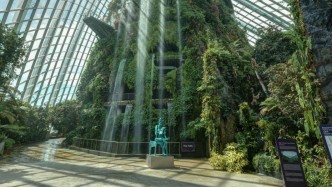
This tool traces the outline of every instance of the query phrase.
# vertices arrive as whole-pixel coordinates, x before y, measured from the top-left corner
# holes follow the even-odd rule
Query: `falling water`
[[[124,59],[120,62],[119,66],[115,80],[114,84],[114,88],[112,94],[109,111],[107,115],[106,122],[103,133],[103,140],[114,140],[115,128],[114,129],[115,123],[115,121],[118,114],[118,103],[122,98],[122,91],[121,86],[122,88],[122,80],[124,67],[126,60]],[[104,143],[101,148],[102,150],[106,151],[110,151],[112,147],[111,143],[106,145]]]
[[[162,116],[162,110],[164,95],[164,80],[163,82],[164,76],[164,52],[165,48],[164,45],[165,27],[165,0],[160,0],[160,5],[159,3],[160,8],[159,27],[160,34],[159,41],[159,79],[158,84],[159,92],[158,90],[159,108],[159,114],[158,118]]]
[[[181,15],[180,4],[180,0],[176,0],[177,12],[177,27],[178,39],[179,55],[180,79],[180,87],[181,91],[180,91],[182,96],[184,95],[183,88],[183,70],[182,66],[183,62],[182,47],[182,41],[181,24]],[[182,114],[181,119],[181,125],[182,131],[184,131],[186,127],[185,125],[186,123],[185,114]]]
[[[135,107],[134,118],[135,122],[134,137],[134,142],[140,142],[142,135],[143,112],[144,89],[145,89],[144,84],[144,78],[145,68],[147,56],[147,46],[146,46],[148,34],[148,28],[150,13],[150,6],[151,2],[143,0],[140,3],[140,10],[138,30],[137,55],[137,66],[136,73],[135,96]],[[139,153],[140,151],[139,145],[135,146],[133,151]]]
[[[121,23],[124,22],[124,24],[119,24],[119,28],[118,26],[116,41],[114,49],[113,59],[114,59],[112,63],[112,70],[115,70],[117,67],[117,62],[119,50],[119,41],[124,32],[124,42],[120,59],[124,59],[125,55],[126,55],[129,44],[131,38],[130,37],[132,28],[131,25],[134,14],[134,10],[133,5],[134,7],[132,0],[121,0],[121,6],[122,8],[123,6],[126,11],[122,10],[122,12],[127,12],[126,17],[124,13],[121,13],[119,19]],[[112,99],[112,91],[114,91],[114,84],[111,84],[109,92],[110,92],[109,100],[111,103]],[[115,76],[116,71],[111,71],[109,83],[113,83],[113,80],[112,80]]]
[[[112,83],[110,89],[110,96],[109,101],[111,105],[110,106],[109,111],[106,117],[106,122],[103,133],[103,140],[109,140],[113,141],[115,137],[114,137],[117,130],[115,127],[116,116],[117,117],[119,113],[118,100],[119,102],[122,98],[123,93],[122,88],[122,79],[125,62],[124,58],[126,55],[130,40],[131,40],[130,36],[132,31],[131,26],[132,20],[134,13],[134,7],[132,0],[121,0],[121,6],[124,9],[120,15],[120,22],[124,23],[123,26],[120,24],[117,34],[117,36],[114,54],[114,60],[112,64],[113,65],[112,70],[115,70],[117,65],[116,61],[118,53],[118,47],[120,38],[123,33],[124,28],[124,40],[121,56],[121,61],[117,71],[112,71],[110,77],[110,82]],[[101,144],[101,150],[108,151],[108,152],[112,149],[112,144]],[[115,72],[117,73],[115,77],[114,84],[111,79],[114,77]],[[125,16],[125,12],[127,13]]]
[[[152,126],[152,102],[153,90],[154,70],[155,54],[152,55],[151,67],[150,82],[150,95],[151,97],[149,105],[149,122],[148,139],[149,139],[153,138],[151,136],[151,130],[150,130]]]
[[[119,43],[121,34],[122,34],[123,27],[120,25],[118,28],[117,32],[116,41],[114,49],[113,58],[114,59],[112,63],[112,70],[115,70],[116,68],[116,64],[117,66],[116,60],[118,56]],[[113,85],[111,84],[109,91],[110,94],[109,95],[108,101],[112,102],[111,101],[112,97]],[[115,75],[116,71],[111,71],[110,78],[109,82],[111,83],[113,82],[112,80]],[[124,0],[122,0],[121,2],[121,6],[122,8],[125,4],[124,5]],[[121,14],[120,19],[121,20],[123,16]],[[125,28],[126,30],[126,27]]]
[[[131,104],[127,104],[125,110],[124,116],[122,124],[120,140],[121,143],[122,141],[122,145],[120,146],[119,147],[119,153],[123,153],[121,154],[127,153],[128,147],[128,143],[127,145],[128,139],[129,126],[130,118],[130,112],[132,111],[133,105]]]
[[[167,105],[168,121],[168,128],[169,126],[168,133],[168,137],[171,138],[172,131],[170,130],[172,130],[171,127],[175,124],[173,124],[174,122],[173,115],[174,117],[173,112],[173,103],[168,102]]]
[[[127,54],[127,50],[129,45],[130,39],[131,41],[132,29],[132,22],[135,15],[134,14],[134,2],[133,4],[132,0],[127,0],[125,5],[125,9],[127,13],[126,16],[126,18],[124,24],[125,30],[124,47],[122,53],[122,57],[120,58],[124,58]]]

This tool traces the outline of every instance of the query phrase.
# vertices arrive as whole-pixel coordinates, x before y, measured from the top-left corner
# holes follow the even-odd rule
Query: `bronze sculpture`
[[[159,118],[157,125],[155,125],[155,139],[153,142],[152,139],[149,143],[149,155],[151,155],[151,149],[154,148],[154,155],[156,155],[156,150],[159,144],[159,147],[160,145],[162,151],[162,155],[168,155],[167,141],[170,139],[166,136],[166,127],[164,126],[164,122],[162,118]]]

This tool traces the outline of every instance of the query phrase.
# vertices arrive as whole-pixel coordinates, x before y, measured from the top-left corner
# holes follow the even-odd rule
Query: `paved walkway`
[[[126,187],[147,186],[156,186],[160,187],[165,186],[169,187],[186,186],[196,187],[200,186],[245,187],[277,187],[282,186],[282,182],[277,179],[260,175],[242,174],[237,174],[213,170],[206,159],[175,159],[175,169],[161,169],[157,170],[148,168],[145,163],[145,159],[135,158],[130,158],[104,157],[67,149],[57,148],[57,145],[62,141],[59,139],[53,139],[44,143],[28,146],[13,154],[13,156],[4,160],[0,161],[0,187],[15,186],[43,186],[47,187],[51,186],[62,187],[94,186],[98,187],[103,186],[122,186]]]

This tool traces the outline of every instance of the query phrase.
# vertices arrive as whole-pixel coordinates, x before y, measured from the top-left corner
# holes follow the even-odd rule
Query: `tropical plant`
[[[298,98],[301,108],[303,109],[304,127],[307,134],[314,133],[318,139],[319,135],[319,130],[318,126],[322,120],[325,111],[322,105],[322,102],[319,93],[319,84],[316,77],[313,59],[311,51],[311,39],[307,36],[306,29],[304,25],[304,21],[300,2],[296,0],[293,0],[290,2],[291,6],[291,13],[293,17],[295,24],[295,31],[292,35],[293,41],[296,43],[297,49],[292,56],[290,60],[292,64],[296,67],[298,72],[300,72],[302,81],[305,83],[301,84],[296,81],[295,85],[298,96]]]
[[[25,53],[24,42],[23,38],[18,35],[14,30],[3,25],[0,25],[0,90],[4,88],[2,87],[8,85],[10,80],[16,75],[12,72],[14,72],[15,68],[19,67],[21,62],[21,60]]]
[[[54,107],[50,108],[50,117],[49,121],[52,126],[59,131],[60,132],[58,133],[63,135],[73,130],[78,126],[80,119],[80,104],[76,101],[65,101],[67,102],[60,103]]]
[[[239,173],[243,172],[243,168],[248,164],[247,153],[247,149],[240,145],[235,143],[229,143],[231,144],[227,144],[225,150],[224,148],[223,154],[219,154],[214,152],[211,152],[211,156],[209,159],[211,166],[215,169],[225,170],[231,172],[235,172]]]
[[[198,91],[202,92],[203,97],[202,98],[202,107],[201,120],[205,127],[209,138],[209,145],[212,152],[220,153],[222,149],[221,144],[221,133],[220,122],[221,100],[220,102],[221,96],[221,90],[220,92],[221,85],[219,84],[221,77],[220,72],[217,66],[217,62],[220,58],[220,48],[217,46],[209,45],[208,49],[205,51],[203,59],[203,78],[201,86],[198,89]]]
[[[253,161],[252,161],[254,169],[258,172],[263,174],[271,176],[280,178],[281,177],[281,173],[280,162],[275,156],[268,155],[265,153],[258,153],[253,157]]]

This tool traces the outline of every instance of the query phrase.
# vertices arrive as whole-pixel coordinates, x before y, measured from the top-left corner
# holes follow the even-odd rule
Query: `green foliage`
[[[82,74],[81,78],[80,83],[77,90],[77,96],[78,100],[82,102],[85,105],[94,105],[97,107],[103,106],[106,101],[107,103],[110,85],[109,83],[111,67],[110,62],[113,59],[110,57],[113,53],[112,49],[114,49],[114,38],[105,38],[97,42],[92,50],[91,55],[90,55],[85,69]]]
[[[173,70],[168,73],[167,74],[165,78],[165,89],[171,93],[173,94],[171,95],[175,95],[176,91],[177,75],[176,77],[177,73],[177,70]]]
[[[40,107],[41,108],[33,107],[28,105],[24,116],[21,117],[25,118],[21,120],[24,125],[26,133],[21,137],[20,141],[23,142],[34,142],[44,140],[47,136],[49,129],[49,123],[48,118],[49,120],[49,114],[47,109]]]
[[[15,140],[10,138],[7,138],[4,140],[5,144],[5,149],[9,149],[13,147],[15,143]]]
[[[5,85],[9,84],[9,81],[13,78],[14,74],[13,75],[14,70],[20,66],[22,57],[23,57],[25,53],[24,42],[23,38],[18,35],[13,29],[8,28],[4,25],[0,25],[0,90]]]
[[[299,150],[301,154],[304,171],[306,179],[308,183],[308,186],[313,187],[319,186],[324,187],[331,186],[332,184],[330,180],[332,177],[332,171],[330,170],[331,166],[326,156],[327,156],[321,139],[317,140],[314,134],[308,134],[304,132],[299,132],[296,138],[298,145]]]
[[[203,66],[203,79],[201,85],[198,89],[198,91],[202,92],[202,106],[201,121],[204,125],[207,130],[207,134],[209,135],[209,143],[211,151],[218,153],[221,152],[220,125],[220,112],[221,108],[220,103],[221,94],[219,82],[221,76],[219,70],[217,66],[217,62],[220,57],[220,49],[216,46],[209,46],[209,47],[204,54],[203,61],[204,61]]]
[[[264,153],[258,153],[260,154],[256,154],[253,158],[253,161],[252,161],[254,169],[258,172],[266,175],[280,178],[281,177],[280,161],[273,156],[267,155]]]
[[[3,132],[1,133],[0,134],[0,143],[6,139],[7,139],[7,137]]]
[[[226,161],[226,157],[224,155],[213,152],[212,151],[209,159],[209,161],[210,165],[214,168],[213,169],[226,171],[227,169]]]
[[[25,53],[24,42],[22,38],[18,36],[14,30],[6,27],[7,26],[0,25],[0,131],[2,135],[2,139],[6,140],[6,148],[11,146],[16,142],[11,138],[18,138],[24,134],[24,127],[20,124],[19,117],[22,112],[24,112],[20,107],[20,103],[16,100],[15,95],[18,94],[17,90],[9,85],[10,81],[14,78],[15,74],[13,73],[15,69],[19,67],[22,59]]]
[[[256,42],[254,54],[257,64],[262,67],[259,69],[264,69],[272,65],[278,64],[281,63],[286,63],[296,49],[296,45],[295,44],[292,40],[292,38],[289,32],[283,32],[279,29],[273,26],[263,29],[261,29],[259,34],[261,38],[256,41]]]
[[[248,159],[251,160],[255,154],[261,150],[263,142],[262,143],[260,130],[256,122],[258,121],[258,117],[250,107],[248,103],[244,102],[239,105],[239,112],[238,110],[239,120],[238,131],[235,136],[237,143],[241,145],[246,147],[248,150]]]
[[[200,118],[198,118],[195,120],[190,122],[187,127],[185,131],[181,132],[180,137],[181,135],[181,139],[195,139],[196,136],[197,138],[200,134],[204,134],[206,130],[206,129]]]
[[[253,75],[250,60],[251,49],[245,36],[245,32],[239,28],[232,15],[233,10],[230,1],[205,1],[201,0],[196,1],[186,0],[179,1],[181,9],[181,30],[182,41],[178,42],[178,34],[175,2],[167,1],[165,9],[165,29],[164,44],[165,50],[164,61],[176,61],[179,57],[180,42],[182,45],[182,51],[183,60],[179,68],[168,73],[163,79],[164,89],[172,94],[173,112],[174,116],[170,117],[169,121],[172,125],[173,140],[180,139],[178,130],[187,129],[189,130],[181,133],[181,138],[205,141],[205,135],[214,134],[210,141],[215,143],[215,148],[221,152],[222,146],[216,145],[220,143],[222,126],[234,126],[236,120],[232,118],[236,112],[239,103],[248,98],[246,93],[254,83]],[[87,67],[84,71],[77,93],[78,99],[84,109],[101,108],[103,103],[107,102],[108,90],[112,90],[119,63],[122,59],[126,59],[122,83],[125,93],[133,93],[136,82],[137,55],[138,48],[137,43],[139,3],[135,1],[135,10],[130,23],[131,33],[123,33],[125,25],[121,23],[120,16],[125,16],[129,12],[123,8],[122,0],[109,3],[110,14],[109,18],[112,22],[116,32],[109,38],[99,40],[90,55]],[[151,19],[149,19],[148,37],[146,46],[148,51],[145,67],[144,94],[144,110],[140,112],[143,117],[142,127],[143,134],[151,130],[150,126],[160,113],[165,113],[165,111],[158,111],[157,107],[151,103],[151,99],[159,88],[158,81],[158,68],[157,68],[160,37],[160,28],[159,20],[160,12],[159,2],[152,1],[151,6]],[[85,136],[89,133],[84,130],[91,128],[82,112],[81,121],[73,136]],[[102,130],[101,126],[105,123],[100,120],[93,125],[98,131]],[[202,71],[205,62],[207,71],[205,78]],[[218,75],[209,75],[210,71],[215,72],[223,72]],[[202,122],[197,118],[202,113]],[[96,136],[97,130],[89,135]],[[209,42],[215,44],[208,47]],[[209,69],[210,64],[213,64],[213,68]],[[206,134],[204,127],[209,129]],[[124,40],[128,37],[129,41]],[[115,125],[119,126],[120,122]]]
[[[330,170],[330,168],[318,166],[314,164],[309,162],[306,162],[303,164],[306,180],[309,187],[331,187],[332,185],[332,183],[330,179],[332,178],[332,173]],[[328,161],[326,160],[325,159],[325,164],[328,165]]]
[[[264,151],[268,151],[270,153],[274,155],[276,155],[275,140],[281,136],[282,134],[282,132],[286,132],[286,131],[285,127],[281,124],[276,122],[272,122],[267,120],[262,119],[258,121],[257,124],[260,129],[262,136],[262,140],[264,143]]]
[[[0,131],[3,137],[8,140],[8,145],[6,148],[12,147],[14,143],[24,143],[40,141],[45,139],[48,132],[48,114],[46,110],[42,108],[37,108],[33,107],[29,104],[18,101],[14,99],[7,99],[7,100],[0,102]]]
[[[287,116],[293,120],[299,119],[303,113],[303,111],[300,105],[298,98],[298,94],[296,90],[296,83],[303,85],[303,81],[301,78],[300,72],[298,72],[296,67],[292,63],[288,62],[289,63],[281,63],[274,65],[270,66],[265,72],[268,78],[269,82],[268,84],[269,96],[265,101],[261,103],[262,108],[262,112],[267,112],[275,110],[281,111],[283,115]]]
[[[80,109],[80,105],[75,101],[65,101],[67,102],[57,104],[57,105],[50,109],[50,122],[54,128],[58,130],[60,135],[61,134],[65,134],[76,128],[78,126],[80,118],[80,113],[79,115]]]
[[[303,80],[304,84],[296,83],[296,90],[298,94],[298,98],[300,105],[303,110],[304,123],[304,127],[307,134],[315,133],[316,137],[319,138],[319,130],[318,126],[322,119],[324,112],[325,112],[320,98],[319,91],[319,85],[315,75],[315,69],[313,59],[311,52],[311,39],[307,36],[306,29],[304,25],[303,15],[301,10],[301,6],[300,2],[296,0],[293,0],[290,2],[291,6],[291,12],[294,19],[295,25],[295,32],[293,32],[292,37],[298,49],[295,52],[290,60],[293,65],[297,68],[301,75],[301,79]]]
[[[211,156],[209,159],[209,161],[211,165],[214,169],[225,170],[231,172],[235,172],[239,173],[243,172],[243,168],[248,164],[247,155],[247,149],[240,145],[235,143],[229,143],[231,144],[227,144],[225,149],[224,150],[222,155],[214,152],[211,152]]]

